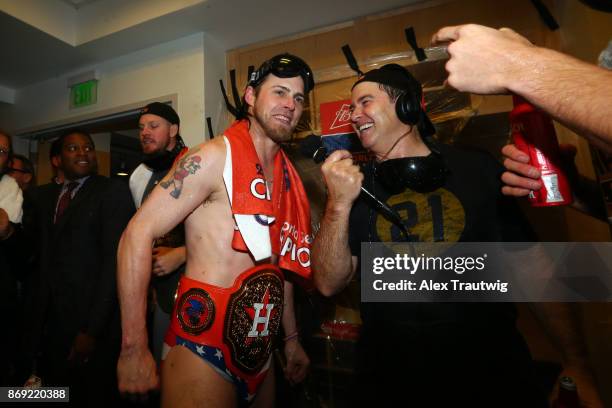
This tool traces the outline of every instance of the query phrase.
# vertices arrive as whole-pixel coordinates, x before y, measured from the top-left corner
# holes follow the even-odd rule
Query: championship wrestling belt
[[[280,269],[273,265],[261,265],[249,269],[240,274],[230,288],[222,288],[185,277],[180,279],[171,329],[177,335],[193,342],[221,349],[227,365],[230,371],[238,370],[250,377],[260,372],[267,362],[272,350],[273,341],[280,328],[283,306],[283,290],[284,280]]]

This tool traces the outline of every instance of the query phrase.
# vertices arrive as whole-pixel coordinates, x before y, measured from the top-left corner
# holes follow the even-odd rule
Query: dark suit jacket
[[[99,346],[106,341],[117,341],[120,332],[116,288],[116,253],[120,236],[135,210],[128,186],[122,182],[95,175],[85,181],[58,222],[53,224],[54,213],[61,187],[52,185],[39,193],[34,208],[40,243],[40,268],[34,306],[33,335],[40,339],[44,323],[48,328],[48,337],[65,340],[64,351],[68,350],[77,333],[82,331],[95,337]],[[40,348],[39,344],[34,341],[34,348]]]

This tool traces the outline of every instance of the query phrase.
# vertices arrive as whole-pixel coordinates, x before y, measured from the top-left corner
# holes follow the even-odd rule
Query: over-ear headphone
[[[433,138],[435,129],[425,112],[422,86],[405,67],[395,64],[388,64],[363,74],[353,87],[364,81],[374,82],[401,91],[395,102],[396,115],[401,122],[412,126],[416,126],[423,141],[428,147],[431,152],[428,156],[407,157],[385,160],[375,165],[375,174],[377,178],[392,193],[398,193],[408,188],[418,192],[429,192],[441,187],[445,182],[448,171],[444,160]]]
[[[397,99],[395,105],[396,114],[401,122],[410,125],[417,125],[421,117],[422,107],[422,91],[412,90],[405,90]]]
[[[423,157],[409,157],[387,160],[375,166],[375,173],[380,181],[392,194],[396,194],[407,188],[422,193],[427,193],[443,186],[448,172],[445,162],[432,138],[434,130],[424,111],[424,96],[420,83],[415,83],[407,86],[395,101],[395,109],[398,119],[405,124],[418,127],[423,140],[431,151],[430,155]],[[403,71],[409,83],[414,80],[405,68]]]

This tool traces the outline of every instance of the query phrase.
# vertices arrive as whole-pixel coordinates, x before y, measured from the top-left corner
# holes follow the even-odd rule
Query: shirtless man
[[[300,179],[278,144],[289,139],[302,113],[305,96],[314,86],[312,71],[301,59],[285,53],[266,61],[251,77],[244,96],[246,118],[236,122],[225,131],[223,138],[216,138],[189,151],[174,167],[150,195],[126,229],[120,243],[118,261],[118,282],[123,334],[121,354],[118,363],[118,379],[120,392],[141,394],[157,387],[159,382],[154,360],[148,349],[145,317],[146,295],[151,273],[151,247],[154,239],[163,235],[184,220],[187,252],[186,272],[180,283],[170,328],[166,340],[161,380],[162,406],[175,407],[201,406],[214,407],[239,406],[255,400],[255,405],[273,404],[273,398],[261,398],[273,389],[274,377],[268,374],[272,341],[282,322],[286,337],[285,353],[289,359],[300,361],[303,350],[293,345],[297,339],[295,323],[282,311],[293,288],[284,279],[279,267],[308,278],[310,271],[310,225],[308,204]],[[301,379],[306,374],[298,362],[294,379]],[[258,389],[262,395],[254,399]]]

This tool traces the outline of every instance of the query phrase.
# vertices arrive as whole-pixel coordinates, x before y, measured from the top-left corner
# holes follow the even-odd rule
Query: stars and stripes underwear
[[[185,277],[180,280],[170,326],[164,341],[163,358],[172,346],[178,345],[186,347],[211,366],[225,379],[232,382],[235,386],[241,405],[252,401],[265,377],[270,366],[273,341],[280,330],[283,302],[283,275],[279,268],[273,265],[267,264],[247,269],[238,276],[231,287],[222,288]]]

